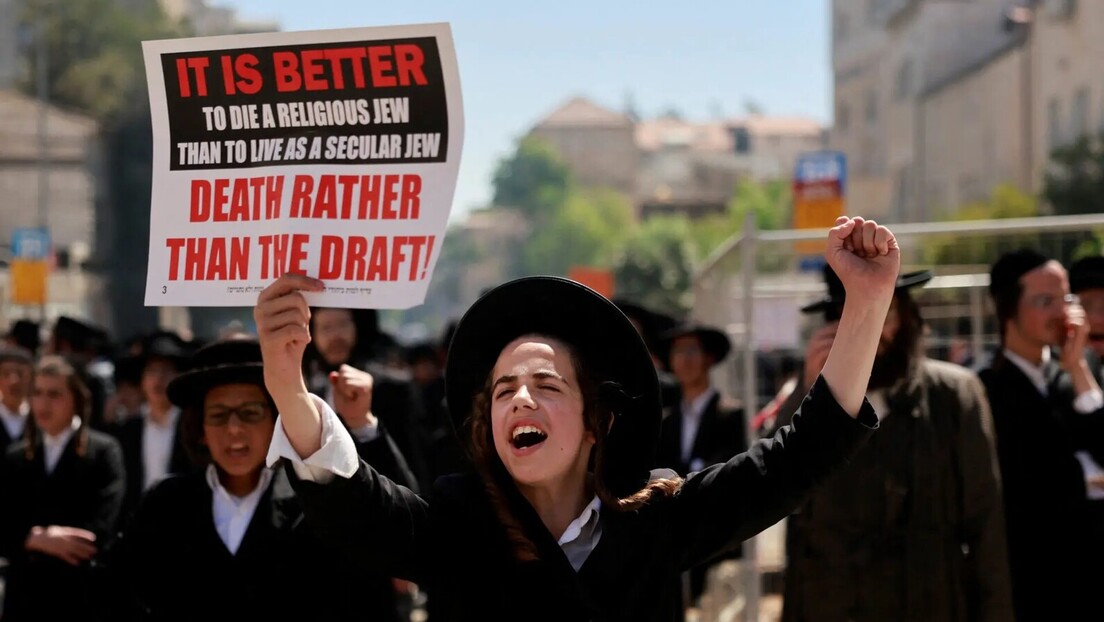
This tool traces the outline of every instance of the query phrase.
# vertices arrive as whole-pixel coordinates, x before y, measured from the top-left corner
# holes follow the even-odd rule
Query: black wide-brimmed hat
[[[1069,276],[1071,292],[1076,293],[1089,289],[1104,288],[1104,256],[1088,256],[1077,261],[1070,267]]]
[[[614,408],[615,418],[605,442],[604,471],[598,475],[615,496],[624,497],[641,489],[648,481],[658,441],[661,416],[660,394],[656,371],[648,350],[638,332],[622,311],[607,298],[580,283],[560,277],[541,276],[517,279],[489,290],[473,304],[458,322],[449,347],[445,375],[447,404],[457,433],[467,442],[467,420],[471,412],[474,398],[484,387],[503,348],[517,337],[536,333],[566,342],[599,382],[617,383],[620,387]]]
[[[846,292],[842,282],[832,268],[826,264],[823,269],[823,275],[828,291],[825,297],[813,303],[801,307],[801,313],[810,313],[826,311],[843,305],[845,300]],[[927,284],[934,277],[930,269],[903,274],[898,277],[895,287],[895,291],[906,289]]]
[[[188,344],[181,336],[174,332],[166,330],[159,330],[148,335],[142,339],[140,361],[143,368],[150,361],[154,359],[162,359],[170,361],[178,370],[186,367],[192,354]]]
[[[256,339],[234,338],[212,343],[198,350],[191,359],[191,369],[173,379],[167,387],[167,394],[171,402],[179,406],[185,406],[202,399],[211,388],[229,384],[255,384],[264,387],[263,364],[259,343]]]
[[[671,316],[624,298],[615,298],[611,301],[631,320],[637,323],[646,345],[659,356],[659,351],[662,345],[663,334],[677,325],[677,321]]]
[[[675,340],[681,337],[694,336],[698,338],[705,353],[712,357],[714,364],[720,363],[728,354],[731,350],[731,341],[726,334],[715,328],[692,322],[686,322],[663,333],[662,338],[661,354],[665,363],[669,364],[671,346]]]

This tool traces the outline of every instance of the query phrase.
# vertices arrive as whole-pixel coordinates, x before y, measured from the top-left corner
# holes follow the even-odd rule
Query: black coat
[[[147,423],[146,416],[133,416],[109,427],[108,431],[117,438],[122,448],[127,476],[127,493],[124,508],[124,516],[128,515],[136,508],[144,493],[145,470],[143,456],[143,432]],[[183,412],[178,417],[168,471],[168,475],[187,473],[196,469],[189,457],[182,441],[181,426],[183,419]]]
[[[702,467],[725,462],[737,454],[747,449],[747,434],[745,417],[742,409],[725,399],[719,394],[715,394],[708,402],[703,410],[693,445],[689,462],[683,461],[681,448],[683,415],[680,402],[669,410],[661,425],[661,432],[657,455],[657,466],[674,470],[681,476],[686,476],[693,470],[692,466],[700,461]]]
[[[148,491],[112,554],[115,588],[122,590],[120,620],[183,621],[214,619],[239,620],[396,620],[395,594],[390,578],[320,542],[304,523],[302,507],[283,470],[277,469],[253,516],[236,554],[231,554],[216,532],[212,510],[212,492],[202,471],[167,478]],[[414,479],[394,444],[381,427],[380,437],[368,443],[356,443],[359,456],[404,485]]]
[[[4,500],[0,519],[0,555],[9,559],[3,621],[34,620],[97,620],[102,609],[102,576],[96,560],[74,567],[54,557],[25,551],[24,543],[32,527],[55,525],[81,528],[96,533],[98,550],[103,551],[110,546],[122,510],[125,492],[125,476],[121,449],[114,438],[93,430],[89,434],[83,457],[76,452],[77,435],[72,436],[52,474],[46,474],[42,441],[38,440],[32,461],[25,458],[27,440],[8,447],[0,477],[0,490]]]
[[[1094,456],[1104,456],[1104,411],[1082,415],[1072,409],[1074,398],[1070,377],[1052,360],[1047,367],[1048,395],[1044,397],[1016,365],[999,352],[990,367],[980,372],[992,410],[1003,490],[1014,604],[1018,621],[1076,619],[1076,613],[1088,610],[1099,587],[1088,572],[1101,562],[1089,559],[1089,517],[1084,474],[1075,453],[1079,448],[1091,449]]]
[[[336,478],[325,486],[293,479],[293,485],[302,497],[307,518],[324,541],[345,547],[351,554],[378,564],[381,571],[412,580],[428,589],[432,618],[448,620],[680,620],[678,577],[684,570],[740,546],[741,542],[780,520],[797,506],[819,482],[847,462],[877,424],[872,408],[865,404],[858,422],[843,412],[823,383],[817,384],[791,426],[723,464],[713,466],[688,478],[676,495],[656,499],[637,512],[618,513],[608,508],[602,510],[603,532],[597,547],[577,574],[531,506],[511,486],[505,489],[507,501],[540,554],[537,562],[516,562],[478,476],[456,475],[439,479],[428,502],[389,481],[363,462],[351,479]]]
[[[26,432],[26,428],[24,428],[24,434],[16,438],[12,438],[9,433],[6,426],[0,423],[0,456],[4,455],[8,447],[22,440]],[[34,425],[29,416],[25,425]]]

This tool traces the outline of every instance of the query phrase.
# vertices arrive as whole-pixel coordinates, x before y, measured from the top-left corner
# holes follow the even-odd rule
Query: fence
[[[734,343],[733,355],[714,372],[717,388],[741,399],[747,413],[754,413],[770,399],[790,376],[800,372],[805,337],[824,320],[800,313],[799,308],[824,296],[825,288],[817,256],[803,253],[809,245],[827,239],[825,230],[756,231],[753,218],[747,219],[743,234],[727,241],[703,263],[694,277],[694,319],[724,329]],[[925,343],[930,356],[980,367],[999,340],[987,291],[989,266],[1001,253],[1027,245],[1066,263],[1084,254],[1099,253],[1104,234],[1104,214],[981,221],[901,224],[891,226],[902,248],[902,273],[929,268],[936,275],[927,286],[913,291],[927,325]],[[745,544],[741,592],[745,620],[757,621],[764,573],[779,570],[784,553],[776,553],[771,560],[760,557],[759,550],[782,551],[779,540],[784,530],[774,529]],[[760,431],[751,429],[748,438],[756,438]]]

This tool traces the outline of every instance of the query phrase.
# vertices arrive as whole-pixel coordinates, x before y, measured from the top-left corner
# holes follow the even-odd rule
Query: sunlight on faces
[[[323,308],[314,310],[312,338],[316,348],[327,364],[336,366],[349,362],[357,338],[355,322],[351,311],[347,309],[337,309]]]
[[[70,427],[75,411],[75,398],[69,389],[65,377],[40,375],[35,377],[31,403],[32,411],[35,423],[43,432],[54,437]]]
[[[245,477],[259,471],[264,465],[267,450],[273,435],[275,420],[262,389],[255,384],[228,384],[213,388],[206,393],[203,406],[203,442],[207,446],[213,460],[224,473],[232,477]]]
[[[1057,261],[1051,261],[1021,276],[1022,293],[1019,300],[1016,317],[1009,323],[1010,327],[1023,341],[1039,347],[1060,344],[1066,329],[1067,305],[1063,298],[1071,293],[1066,270]]]
[[[574,478],[585,479],[591,449],[596,442],[593,434],[585,429],[583,417],[583,399],[568,346],[557,340],[533,336],[526,336],[514,340],[502,350],[492,372],[491,407],[491,426],[496,453],[513,479],[521,486],[549,486]]]
[[[10,406],[15,405],[16,407],[26,399],[30,392],[33,368],[29,365],[15,361],[0,362],[0,395],[5,403]]]

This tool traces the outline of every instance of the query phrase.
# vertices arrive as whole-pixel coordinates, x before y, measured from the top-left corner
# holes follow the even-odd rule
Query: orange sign
[[[48,262],[43,260],[29,260],[15,259],[10,264],[12,303],[19,305],[45,305],[47,298],[47,278],[49,270]]]
[[[826,229],[834,226],[835,222],[844,212],[846,169],[846,161],[842,153],[827,151],[802,154],[797,163],[793,185],[793,228],[798,229]],[[818,255],[824,252],[826,243],[822,240],[799,241],[795,245],[795,251],[802,255]]]
[[[612,271],[608,270],[583,266],[572,266],[568,272],[568,278],[583,284],[593,289],[607,298],[613,299],[614,294],[614,276]]]

